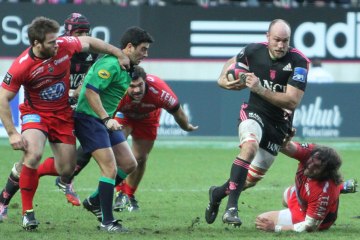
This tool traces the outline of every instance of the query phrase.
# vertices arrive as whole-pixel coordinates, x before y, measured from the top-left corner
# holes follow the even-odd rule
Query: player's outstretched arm
[[[187,115],[186,115],[181,106],[180,106],[178,110],[172,114],[175,120],[182,129],[189,132],[189,131],[193,131],[198,129],[198,126],[194,126],[190,123],[189,122]]]
[[[103,41],[103,40],[92,37],[86,36],[80,36],[79,39],[82,45],[82,51],[85,52],[92,52],[96,53],[109,54],[113,55],[117,57],[119,61],[119,65],[120,65],[122,69],[128,69],[130,66],[130,61],[128,57],[122,51],[122,50],[110,44]]]

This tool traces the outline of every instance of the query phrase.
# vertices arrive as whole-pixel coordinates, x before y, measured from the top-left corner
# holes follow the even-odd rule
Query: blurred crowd
[[[331,8],[340,7],[346,8],[353,7],[359,7],[359,0],[0,0],[0,2],[8,2],[12,3],[25,2],[31,2],[37,4],[68,4],[66,3],[75,4],[102,4],[117,5],[125,7],[128,6],[138,6],[142,5],[157,6],[186,5],[197,5],[203,7],[229,6],[250,7],[266,6],[269,7],[292,8],[309,6],[322,7],[333,7]]]

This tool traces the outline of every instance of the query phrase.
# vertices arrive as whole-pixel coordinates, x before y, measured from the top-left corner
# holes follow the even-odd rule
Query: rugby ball
[[[240,62],[237,62],[232,64],[228,67],[226,75],[228,80],[228,81],[232,81],[240,79],[241,81],[241,83],[245,83],[246,79],[246,77],[244,73],[248,73],[249,71],[249,67],[244,64]]]

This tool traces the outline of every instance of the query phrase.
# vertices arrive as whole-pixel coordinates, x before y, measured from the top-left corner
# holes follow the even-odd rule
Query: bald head
[[[291,31],[290,25],[284,20],[280,19],[275,19],[270,23],[269,28],[267,34],[269,53],[272,59],[278,59],[283,57],[287,53],[289,46]]]
[[[282,19],[276,19],[272,21],[269,26],[268,31],[269,32],[271,32],[273,30],[279,30],[288,31],[288,34],[291,35],[291,30],[290,26],[288,22]]]

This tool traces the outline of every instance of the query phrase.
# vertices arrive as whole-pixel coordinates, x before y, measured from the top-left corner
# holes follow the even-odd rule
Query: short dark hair
[[[139,27],[131,27],[127,29],[123,34],[120,41],[121,49],[123,49],[128,45],[126,44],[130,43],[135,47],[136,47],[142,43],[153,43],[154,41],[153,37],[146,31]]]
[[[131,76],[132,80],[136,80],[140,78],[140,77],[144,80],[146,80],[146,74],[145,70],[141,67],[137,65],[136,66],[135,64],[134,69],[131,73]]]
[[[324,146],[316,145],[311,154],[311,156],[317,155],[316,156],[316,158],[320,160],[323,167],[324,167],[321,175],[317,178],[316,179],[321,181],[330,179],[334,181],[336,185],[339,185],[342,181],[343,180],[340,171],[339,173],[339,169],[341,166],[342,162],[341,158],[337,152],[332,148]]]
[[[32,46],[35,44],[35,40],[39,41],[41,43],[45,42],[46,34],[51,33],[58,33],[60,28],[60,26],[58,22],[52,19],[47,18],[42,16],[40,17],[36,17],[29,26],[28,29],[28,35],[29,41]]]

